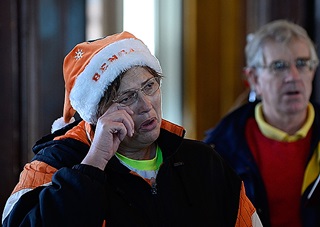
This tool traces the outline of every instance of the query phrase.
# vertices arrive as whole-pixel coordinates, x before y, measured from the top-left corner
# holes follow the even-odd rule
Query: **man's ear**
[[[255,91],[256,83],[257,85],[257,80],[256,69],[252,67],[246,67],[243,71],[246,79],[248,82],[250,87],[250,91],[251,90]]]
[[[258,90],[259,89],[258,82],[258,76],[255,68],[251,67],[246,67],[244,70],[244,74],[247,82],[250,88],[249,97],[249,102],[253,102],[261,99],[260,94]]]

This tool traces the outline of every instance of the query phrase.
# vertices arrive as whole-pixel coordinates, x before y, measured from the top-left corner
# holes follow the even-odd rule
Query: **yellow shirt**
[[[291,142],[296,141],[307,136],[308,131],[309,131],[313,123],[315,114],[313,106],[309,103],[307,108],[307,119],[305,123],[294,135],[290,135],[283,131],[277,128],[272,126],[265,121],[263,116],[262,109],[262,104],[260,103],[256,105],[255,110],[255,118],[257,122],[259,128],[263,135],[271,139],[278,140],[276,141]]]

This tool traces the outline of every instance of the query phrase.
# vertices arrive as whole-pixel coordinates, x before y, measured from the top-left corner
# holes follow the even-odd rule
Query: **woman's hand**
[[[116,103],[113,103],[108,109],[98,120],[96,127],[94,138],[91,145],[88,153],[84,159],[83,158],[82,164],[94,166],[103,170],[108,162],[113,156],[117,150],[122,140],[127,136],[132,137],[134,133],[134,123],[132,118],[133,112],[128,106],[123,107]]]

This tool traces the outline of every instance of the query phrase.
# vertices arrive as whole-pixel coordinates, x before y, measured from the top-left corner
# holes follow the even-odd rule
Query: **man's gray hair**
[[[298,25],[293,23],[286,20],[277,20],[267,24],[263,26],[254,33],[247,36],[247,44],[245,48],[246,59],[247,67],[254,67],[258,65],[265,65],[263,53],[263,48],[266,42],[271,41],[286,43],[290,42],[292,39],[297,38],[305,41],[309,47],[311,56],[311,60],[318,61],[318,57],[315,48],[314,44],[308,35],[305,29]]]

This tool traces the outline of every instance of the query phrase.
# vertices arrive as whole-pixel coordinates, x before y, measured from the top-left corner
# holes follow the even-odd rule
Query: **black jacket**
[[[194,141],[186,139],[162,128],[157,142],[163,152],[163,162],[158,173],[156,181],[156,188],[154,189],[141,177],[134,175],[114,157],[109,161],[104,172],[95,167],[79,164],[89,149],[89,145],[72,138],[67,138],[59,140],[51,140],[59,134],[64,134],[70,127],[59,131],[40,140],[34,148],[36,154],[31,163],[35,163],[49,171],[53,166],[56,170],[51,181],[42,186],[34,188],[28,188],[29,191],[18,196],[11,211],[6,214],[3,226],[101,226],[105,219],[108,226],[234,226],[239,210],[241,180],[210,146],[198,141]],[[33,180],[38,180],[35,175]],[[21,178],[19,183],[25,180]],[[43,167],[44,162],[47,166]]]

